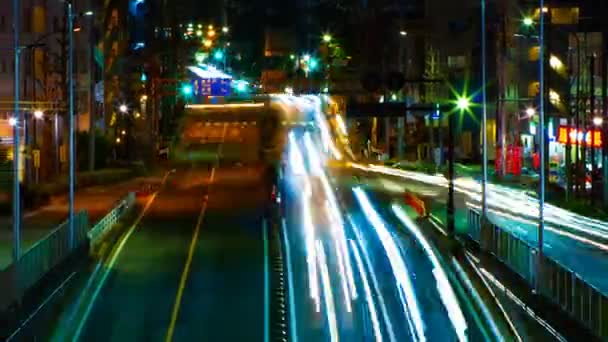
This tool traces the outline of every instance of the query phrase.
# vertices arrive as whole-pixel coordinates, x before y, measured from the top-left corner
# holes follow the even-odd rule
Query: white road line
[[[290,316],[290,320],[289,325],[291,329],[291,342],[297,342],[297,325],[295,301],[294,278],[291,259],[290,245],[287,233],[286,223],[285,218],[282,218],[282,228],[285,247],[286,261],[287,265],[288,287],[289,312]]]

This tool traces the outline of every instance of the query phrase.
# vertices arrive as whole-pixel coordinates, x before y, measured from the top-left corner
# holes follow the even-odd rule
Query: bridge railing
[[[67,259],[77,249],[83,247],[83,244],[99,240],[108,229],[115,224],[119,219],[133,204],[135,200],[135,193],[129,193],[125,198],[118,202],[116,206],[90,230],[87,211],[80,211],[75,216],[75,229],[74,244],[70,247],[69,240],[69,222],[66,220],[42,239],[28,249],[17,262],[11,264],[0,272],[0,312],[7,310],[12,305],[18,305],[27,292],[43,279],[43,277]]]
[[[527,281],[530,286],[534,288],[538,276],[539,292],[573,318],[585,326],[602,340],[608,339],[608,297],[586,281],[574,271],[543,254],[539,261],[539,270],[536,261],[539,257],[537,249],[494,224],[482,225],[480,212],[469,208],[468,217],[469,236],[480,245],[481,249],[492,254],[500,261]]]

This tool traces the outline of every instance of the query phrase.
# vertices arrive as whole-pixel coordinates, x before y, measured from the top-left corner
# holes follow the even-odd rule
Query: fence
[[[118,220],[135,202],[135,193],[129,193],[124,199],[120,200],[114,208],[89,231],[88,215],[86,211],[81,211],[75,215],[75,230],[74,245],[69,247],[69,225],[67,221],[60,225],[26,251],[19,260],[0,272],[0,313],[14,304],[19,302],[26,292],[42,279],[46,274],[65,260],[77,248],[81,246],[87,240],[97,242],[103,235],[108,228],[115,224]]]
[[[88,237],[91,244],[96,244],[103,236],[107,230],[117,223],[121,216],[134,204],[135,200],[135,193],[130,192],[126,197],[119,201],[117,205],[103,218],[96,224],[92,227],[88,233]]]
[[[576,272],[543,255],[540,261],[540,268],[541,272],[537,272],[535,262],[538,257],[537,249],[493,224],[482,225],[480,215],[477,211],[469,209],[468,217],[469,235],[473,240],[477,241],[482,249],[490,253],[525,279],[531,287],[535,285],[535,277],[538,277],[540,293],[562,309],[573,318],[581,323],[602,339],[608,339],[608,297],[582,279]]]
[[[74,246],[69,246],[69,225],[67,220],[61,224],[44,238],[32,246],[23,254],[19,260],[0,272],[0,311],[7,309],[7,307],[16,302],[51,270],[67,258],[86,238],[86,232],[88,228],[88,215],[86,211],[81,211],[75,215],[75,227]]]

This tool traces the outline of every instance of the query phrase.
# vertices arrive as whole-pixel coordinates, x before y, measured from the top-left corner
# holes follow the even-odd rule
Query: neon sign
[[[564,144],[568,143],[568,139],[573,144],[579,145],[583,145],[583,135],[586,146],[592,146],[598,148],[602,146],[602,134],[601,130],[593,130],[585,132],[583,131],[578,132],[576,129],[568,126],[560,126],[558,132],[558,141]]]

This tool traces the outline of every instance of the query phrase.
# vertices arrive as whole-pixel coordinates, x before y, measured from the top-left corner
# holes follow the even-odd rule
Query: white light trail
[[[307,152],[309,162],[314,174],[318,176],[321,181],[325,195],[328,201],[328,211],[332,219],[332,231],[334,238],[338,241],[346,266],[346,275],[353,300],[357,298],[357,293],[355,283],[353,279],[352,263],[348,251],[345,234],[344,233],[344,225],[337,201],[335,193],[330,184],[328,179],[320,164],[320,155],[316,148],[312,142],[310,135],[307,132],[304,136],[304,141]]]
[[[375,270],[372,265],[370,256],[368,254],[364,243],[365,241],[364,237],[356,224],[350,215],[346,216],[348,218],[354,233],[356,237],[357,242],[360,249],[363,254],[363,260],[369,271],[374,289],[375,294],[380,304],[381,311],[384,318],[385,323],[389,337],[390,342],[396,342],[392,323],[389,315],[387,311],[385,301],[379,286],[377,278],[375,274]],[[361,275],[362,277],[365,275]]]
[[[346,136],[348,133],[346,125],[341,115],[340,114],[336,114],[338,115],[335,115],[336,121],[341,134]]]
[[[360,275],[362,280],[367,305],[372,323],[372,326],[376,342],[381,342],[382,340],[381,330],[376,307],[374,303],[370,286],[368,282],[365,270],[358,250],[356,245],[353,240],[350,240],[351,248],[353,252],[358,269]]]
[[[323,246],[320,240],[316,240],[317,258],[321,274],[322,286],[323,284],[324,300],[330,334],[330,338],[332,342],[339,342],[337,320],[335,310],[335,305],[330,280],[327,264],[326,257]]]
[[[396,244],[381,218],[372,205],[365,192],[357,186],[353,191],[366,217],[374,228],[386,252],[396,281],[398,286],[400,295],[402,299],[402,304],[413,338],[418,341],[426,341],[424,330],[424,326],[418,304],[409,274],[410,274]]]
[[[449,282],[446,274],[439,260],[430,244],[420,231],[418,226],[409,218],[402,208],[394,203],[391,207],[397,217],[416,239],[422,247],[433,266],[433,276],[435,277],[438,292],[458,337],[459,341],[467,341],[466,333],[467,329],[467,324],[457,299],[454,291]]]
[[[312,215],[310,207],[311,193],[310,188],[308,185],[304,191],[304,195],[302,199],[302,217],[305,236],[305,242],[307,253],[307,260],[309,280],[310,297],[315,303],[316,312],[320,312],[320,297],[318,285],[318,279],[316,255],[314,226],[311,219]]]
[[[562,227],[567,228],[603,239],[608,239],[608,223],[603,221],[586,217],[549,204],[545,204],[545,220],[548,224],[544,227],[550,229],[563,236],[572,238],[599,248],[604,249],[605,245],[596,243],[592,240],[581,237],[573,233],[565,231]],[[538,203],[536,199],[528,195],[524,191],[493,184],[488,184],[488,202],[489,206],[500,209],[499,215],[506,216],[506,212],[510,213],[510,217],[518,217],[528,222],[533,226],[537,226],[532,220],[538,217]],[[435,186],[447,188],[447,180],[442,175],[428,175],[423,173],[396,169],[383,166],[355,164],[353,162],[352,167],[370,172],[375,172],[410,179]],[[466,195],[473,200],[479,202],[481,201],[481,185],[472,179],[458,178],[455,182],[455,190]]]

